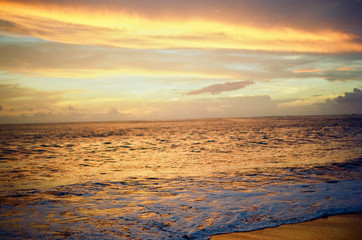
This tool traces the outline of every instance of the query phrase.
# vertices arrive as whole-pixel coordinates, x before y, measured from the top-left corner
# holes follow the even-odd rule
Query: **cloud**
[[[109,109],[109,111],[105,114],[101,114],[101,116],[100,117],[103,118],[103,121],[115,121],[126,120],[131,118],[132,114],[127,114],[120,112],[117,108],[113,107]],[[99,116],[98,119],[99,120]]]
[[[362,91],[359,89],[354,87],[353,92],[345,92],[343,96],[339,96],[333,99],[327,99],[327,103],[347,104],[360,104],[362,107]],[[362,111],[362,110],[360,107],[361,111]]]
[[[240,89],[245,87],[254,83],[255,82],[249,81],[242,81],[238,82],[226,82],[222,84],[215,84],[202,88],[198,90],[193,90],[187,93],[187,95],[195,95],[205,93],[218,94],[222,92],[228,91],[232,91]]]
[[[71,111],[69,112],[76,111],[75,107],[71,106],[73,105],[69,105],[64,109],[67,111]]]
[[[320,69],[296,69],[298,70],[293,70],[294,73],[308,73],[315,72],[319,72],[322,70]]]
[[[341,67],[334,70],[337,71],[353,71],[357,69],[350,67]]]
[[[151,106],[160,111],[154,111],[152,114],[148,115],[146,119],[175,119],[210,118],[219,118],[242,117],[250,117],[274,115],[278,104],[272,100],[270,96],[264,95],[262,96],[229,97],[221,98],[206,98],[177,101],[165,101],[152,104]]]
[[[315,104],[319,107],[318,111],[322,114],[362,114],[362,92],[359,88],[354,88],[352,92],[346,92],[342,95],[335,98],[330,98],[325,101],[325,103],[319,104]]]
[[[349,71],[345,70],[341,71],[330,70],[326,71],[320,76],[330,81],[339,81],[356,80],[361,81],[362,79],[362,70],[360,69],[355,69],[357,70]]]
[[[26,30],[21,26],[13,22],[1,19],[0,20],[0,31],[5,32],[13,33],[18,34],[26,35],[27,34],[31,34],[30,32]]]
[[[175,101],[166,100],[152,101],[130,101],[126,99],[95,106],[94,104],[83,107],[73,107],[73,105],[65,105],[66,101],[49,102],[50,97],[44,93],[37,99],[33,94],[39,93],[39,91],[15,85],[11,86],[5,86],[7,90],[13,90],[19,93],[16,95],[12,93],[1,99],[1,106],[6,106],[6,111],[1,111],[0,118],[0,123],[26,123],[59,122],[109,121],[134,120],[187,119],[193,118],[244,117],[248,117],[268,115],[272,115],[277,105],[269,96],[226,97],[220,98],[183,99]],[[25,109],[32,107],[31,111]],[[3,84],[0,89],[5,89]],[[44,105],[36,105],[42,102]],[[27,100],[31,101],[27,105]],[[107,106],[111,106],[107,110]],[[25,99],[20,101],[19,99]]]
[[[40,7],[48,9],[54,14],[61,10],[77,9],[81,12],[98,11],[108,13],[117,12],[122,13],[126,12],[133,15],[142,16],[146,18],[168,20],[172,19],[181,20],[196,18],[210,19],[214,19],[231,23],[237,23],[244,22],[250,25],[258,25],[266,28],[283,26],[288,28],[313,29],[326,29],[330,28],[357,33],[361,32],[360,25],[362,20],[361,13],[362,5],[361,1],[352,0],[334,1],[325,1],[305,0],[301,1],[279,0],[260,0],[256,1],[252,0],[230,0],[226,1],[212,0],[194,0],[172,1],[167,0],[147,1],[136,0],[132,1],[122,0],[107,0],[99,1],[79,0],[75,1],[67,0],[38,0],[34,2]],[[30,3],[26,0],[12,0],[13,3]]]
[[[5,71],[26,74],[40,75],[54,77],[60,77],[85,78],[83,77],[93,78],[102,74],[107,75],[115,74],[118,76],[126,75],[141,76],[147,75],[147,77],[154,76],[161,77],[166,74],[169,79],[172,76],[204,77],[211,78],[215,77],[230,78],[234,79],[248,75],[251,71],[246,72],[236,69],[232,69],[222,63],[252,64],[256,66],[259,56],[251,53],[247,53],[240,54],[240,57],[231,57],[236,51],[230,52],[224,51],[216,52],[212,50],[199,50],[195,49],[191,50],[180,49],[170,50],[156,50],[146,49],[142,50],[132,49],[123,49],[103,47],[95,47],[49,42],[22,42],[16,43],[0,44],[0,50],[3,54],[0,55],[0,64]],[[261,74],[255,71],[256,74]]]
[[[352,92],[346,92],[342,95],[338,96],[334,98],[327,98],[324,102],[318,103],[298,105],[290,105],[286,107],[284,106],[279,108],[277,111],[283,115],[321,115],[344,114],[362,114],[362,92],[359,88],[354,88]]]
[[[337,7],[329,7],[325,4],[317,4],[311,1],[301,3],[281,1],[274,2],[266,1],[226,1],[181,1],[158,1],[159,5],[152,2],[148,4],[138,1],[104,1],[100,2],[78,1],[74,3],[70,1],[39,1],[35,4],[28,1],[1,1],[3,24],[0,24],[1,30],[10,33],[23,32],[32,36],[53,41],[67,43],[142,49],[198,48],[209,49],[243,49],[273,51],[311,52],[341,52],[362,51],[362,44],[358,41],[359,35],[356,31],[360,18],[355,9],[357,5],[348,0],[347,7],[341,4]],[[349,25],[343,25],[331,18],[332,14],[339,16],[345,16],[349,21]],[[339,21],[348,22],[343,17]],[[345,26],[349,26],[349,31],[345,31]],[[322,22],[326,21],[330,24],[326,25]],[[305,24],[298,24],[299,20]],[[298,19],[293,15],[298,14]]]
[[[139,119],[148,120],[188,119],[197,118],[219,118],[242,117],[274,116],[287,115],[300,115],[345,114],[362,113],[362,91],[356,88],[351,92],[347,92],[334,98],[327,99],[325,102],[316,104],[314,103],[282,105],[285,103],[295,103],[302,99],[296,99],[274,100],[268,95],[260,95],[240,97],[230,97],[216,98],[212,97],[191,99],[186,99],[175,101],[161,100],[163,101],[142,101],[130,103],[126,100],[115,102],[107,109],[104,104],[98,108],[92,108],[75,111],[59,111],[60,107],[54,106],[50,109],[34,109],[34,112],[18,111],[14,112],[1,110],[0,123],[20,123],[43,122],[69,122],[102,121],[139,120]]]
[[[110,108],[108,112],[109,115],[119,115],[120,114],[116,108]]]
[[[11,115],[23,113],[30,113],[34,111],[34,109],[39,112],[48,112],[64,100],[64,95],[68,92],[62,91],[41,91],[26,87],[16,84],[0,84],[0,100],[1,106],[6,106],[2,111],[3,114],[11,114]]]
[[[357,79],[361,77],[359,64],[360,58],[358,54],[303,54],[240,50],[216,49],[201,50],[197,49],[174,49],[170,50],[134,49],[126,49],[103,47],[95,47],[42,41],[36,42],[21,41],[10,37],[8,42],[0,44],[0,65],[3,71],[19,73],[32,76],[91,79],[100,78],[104,79],[110,76],[115,76],[119,79],[127,79],[131,76],[137,76],[155,79],[167,79],[171,81],[204,81],[210,78],[214,81],[237,81],[237,79],[253,79],[254,82],[285,78],[323,77],[329,80],[340,80]],[[297,74],[293,73],[293,69],[323,69],[323,71],[306,72]],[[356,69],[353,71],[334,71],[344,65]],[[329,69],[325,70],[326,65]]]

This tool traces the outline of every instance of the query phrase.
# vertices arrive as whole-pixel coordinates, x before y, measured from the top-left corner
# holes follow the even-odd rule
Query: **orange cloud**
[[[293,73],[306,73],[315,72],[319,72],[322,70],[320,69],[296,69],[298,70],[293,70]]]
[[[341,67],[334,70],[337,71],[354,71],[355,69],[356,68],[346,67]]]
[[[327,53],[340,52],[350,52],[355,51],[362,52],[362,44],[354,41],[354,35],[332,30],[323,30],[310,32],[289,27],[262,28],[257,25],[246,25],[241,22],[225,22],[207,17],[191,17],[181,20],[180,18],[168,19],[154,17],[152,18],[127,12],[123,10],[101,9],[91,9],[83,7],[74,7],[49,4],[40,4],[19,3],[8,1],[1,1],[0,6],[2,19],[9,22],[11,26],[7,26],[6,32],[18,33],[22,31],[25,34],[52,41],[76,44],[102,45],[125,48],[148,49],[188,48],[239,49],[274,51],[303,52],[323,52]]]

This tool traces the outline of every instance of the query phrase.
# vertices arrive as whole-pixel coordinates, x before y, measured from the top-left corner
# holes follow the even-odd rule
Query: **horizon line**
[[[222,117],[190,118],[168,119],[149,119],[121,120],[97,121],[85,121],[53,122],[27,122],[5,123],[0,123],[1,126],[8,125],[27,125],[48,124],[69,124],[100,123],[141,123],[164,122],[170,122],[193,121],[200,121],[205,120],[203,121],[221,120],[244,119],[260,119],[283,118],[311,118],[316,117],[314,118],[322,117],[331,118],[336,117],[334,118],[341,117],[362,117],[362,113],[353,113],[349,114],[319,114],[311,115],[313,114],[307,115],[267,115],[263,116],[241,117]]]

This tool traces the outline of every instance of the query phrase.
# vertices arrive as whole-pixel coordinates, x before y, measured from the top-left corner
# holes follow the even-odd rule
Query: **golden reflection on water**
[[[116,181],[131,177],[147,177],[208,176],[223,173],[229,174],[246,169],[278,168],[294,166],[316,165],[360,157],[361,148],[351,141],[350,136],[344,136],[343,126],[321,126],[316,118],[314,122],[300,126],[289,120],[261,119],[256,120],[238,119],[223,120],[129,123],[67,124],[8,126],[13,138],[3,140],[2,148],[1,175],[0,179],[3,190],[44,188],[86,182],[96,179],[100,181]],[[331,135],[335,140],[331,142]]]
[[[303,183],[298,193],[317,192],[311,186],[319,182],[335,183],[342,178],[361,179],[360,172],[336,174],[345,161],[361,157],[361,128],[355,125],[360,121],[341,118],[316,118],[231,119],[157,122],[53,124],[1,126],[1,168],[0,172],[1,200],[0,225],[14,230],[20,236],[33,236],[40,232],[49,239],[84,236],[84,231],[100,232],[99,238],[106,236],[129,239],[134,231],[147,232],[155,236],[160,233],[153,229],[172,229],[182,225],[186,228],[201,230],[223,223],[227,217],[223,211],[237,214],[241,211],[253,213],[252,217],[244,217],[245,224],[274,218],[259,212],[264,207],[253,200],[248,204],[229,211],[220,198],[209,198],[220,194],[230,198],[228,190],[258,200],[258,194],[265,192],[263,202],[276,201],[280,192],[264,188],[269,185],[282,186]],[[203,215],[203,205],[217,207],[220,211],[211,211],[207,216]],[[289,204],[294,204],[293,200],[277,200]],[[317,209],[319,205],[315,203],[310,209]]]

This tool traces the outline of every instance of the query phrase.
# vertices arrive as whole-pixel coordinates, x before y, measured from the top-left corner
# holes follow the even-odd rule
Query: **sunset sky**
[[[306,115],[362,113],[362,1],[344,0],[339,1],[291,0],[207,0],[127,0],[31,0],[0,1],[0,123],[99,121],[176,119],[292,115]]]

